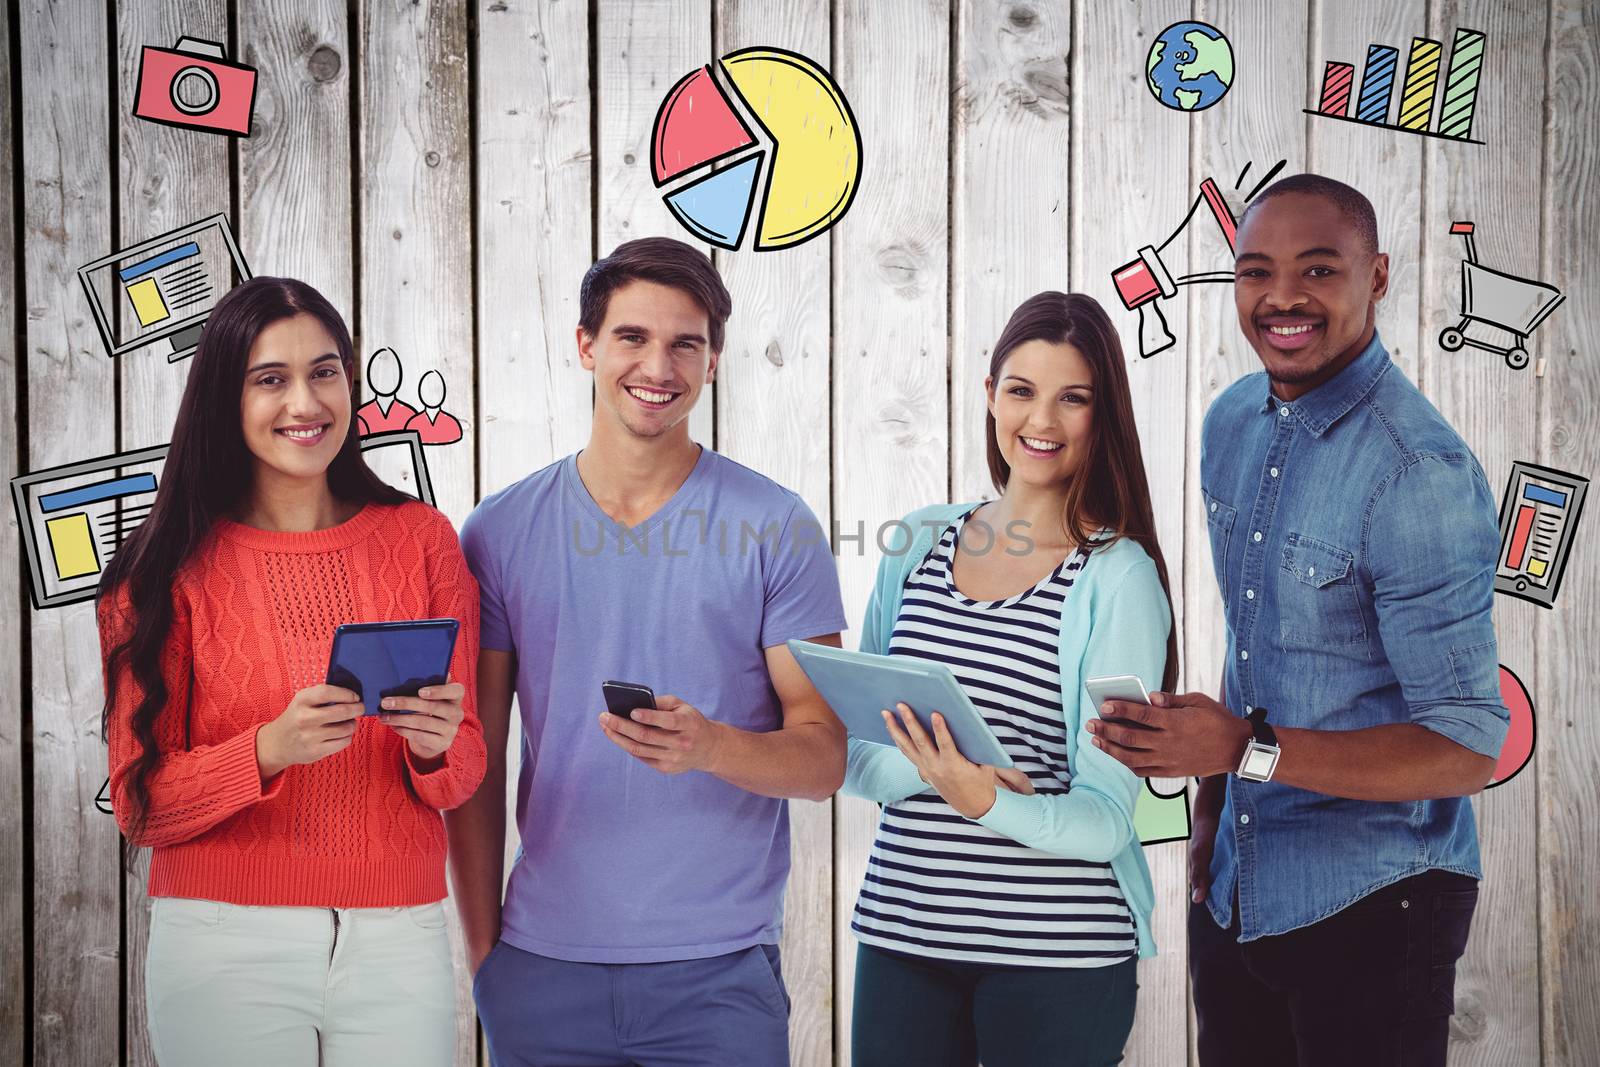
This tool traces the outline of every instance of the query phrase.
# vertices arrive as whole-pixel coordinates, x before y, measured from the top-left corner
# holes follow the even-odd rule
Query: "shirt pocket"
[[[1227,561],[1231,531],[1236,517],[1236,509],[1218,499],[1202,486],[1202,494],[1206,515],[1214,569],[1219,588],[1226,604],[1229,592],[1227,569]]]
[[[1278,583],[1278,601],[1281,639],[1284,647],[1315,650],[1333,645],[1350,645],[1364,642],[1367,636],[1356,588],[1352,554],[1344,549],[1291,531],[1285,543]]]

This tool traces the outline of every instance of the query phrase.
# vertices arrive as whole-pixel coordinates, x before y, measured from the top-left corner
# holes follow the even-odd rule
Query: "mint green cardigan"
[[[1144,781],[1092,744],[1084,725],[1099,713],[1083,686],[1085,678],[1123,674],[1137,674],[1149,691],[1160,689],[1171,622],[1170,607],[1152,560],[1136,542],[1125,539],[1091,553],[1062,605],[1059,662],[1070,788],[1064,796],[1022,795],[998,788],[995,803],[977,822],[1021,843],[1060,856],[1109,864],[1135,920],[1140,958],[1152,956],[1156,950],[1150,928],[1154,886],[1134,826],[1134,808]],[[861,651],[886,654],[908,576],[928,555],[945,530],[976,504],[947,504],[921,508],[903,519],[881,561],[860,634]],[[850,739],[844,792],[880,803],[895,802],[930,789],[899,749]]]

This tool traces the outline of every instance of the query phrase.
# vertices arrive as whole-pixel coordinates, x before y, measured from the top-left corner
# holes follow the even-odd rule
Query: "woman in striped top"
[[[1021,304],[1001,334],[986,379],[988,460],[998,500],[920,509],[899,528],[910,532],[882,561],[862,632],[863,650],[945,662],[1012,758],[1013,769],[974,764],[961,756],[937,713],[930,736],[903,706],[884,715],[898,750],[851,739],[845,791],[885,805],[851,924],[858,942],[852,1057],[859,1067],[905,1063],[996,1067],[1117,1063],[1131,1027],[1136,999],[1135,960],[1155,952],[1148,930],[1153,891],[1132,820],[1140,779],[1091,744],[1084,725],[1097,714],[1083,681],[1100,675],[1137,674],[1149,688],[1172,689],[1177,661],[1164,562],[1158,545],[1120,344],[1105,312],[1089,297],[1045,291]]]

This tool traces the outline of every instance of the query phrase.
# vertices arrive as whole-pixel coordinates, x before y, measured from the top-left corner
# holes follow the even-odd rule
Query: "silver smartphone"
[[[1141,680],[1136,675],[1119,675],[1090,678],[1086,680],[1085,687],[1097,709],[1111,699],[1133,703],[1150,704],[1149,696]]]

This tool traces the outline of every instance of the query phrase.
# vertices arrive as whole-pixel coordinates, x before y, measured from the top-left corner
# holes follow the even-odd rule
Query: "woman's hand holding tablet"
[[[960,814],[969,819],[978,819],[991,809],[1000,786],[1024,795],[1035,793],[1027,774],[1015,767],[1004,768],[974,763],[963,756],[957,747],[942,712],[931,713],[932,737],[922,727],[909,705],[898,703],[898,716],[885,709],[882,714],[886,729],[900,751],[917,767],[919,774]]]
[[[407,621],[346,624],[336,628],[328,669],[328,683],[351,689],[363,714],[374,715],[404,738],[415,756],[433,765],[422,769],[433,770],[451,744],[464,715],[465,686],[449,681],[448,671],[459,627],[456,619],[428,619]]]

